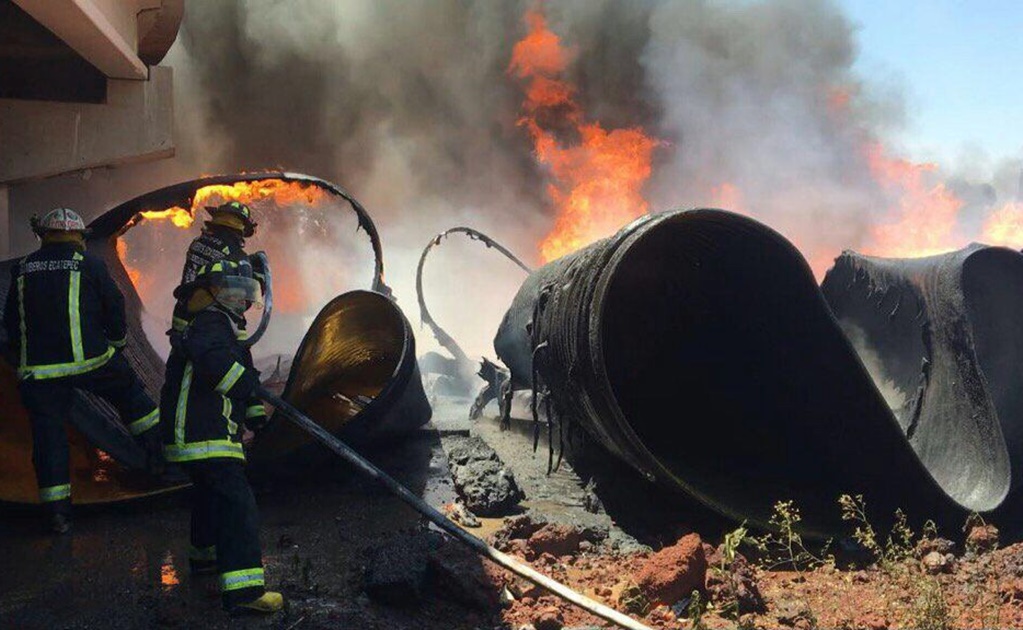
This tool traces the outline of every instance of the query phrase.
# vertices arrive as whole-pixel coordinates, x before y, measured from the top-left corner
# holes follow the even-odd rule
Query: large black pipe
[[[988,343],[980,358],[934,350],[922,353],[919,322],[891,332],[887,344],[901,345],[903,384],[919,380],[920,359],[929,356],[931,377],[922,403],[928,410],[911,441],[833,314],[804,259],[785,238],[754,220],[720,210],[691,210],[643,216],[612,237],[538,269],[523,283],[496,336],[495,348],[518,382],[549,392],[556,422],[575,421],[608,451],[649,478],[686,493],[732,518],[766,524],[775,501],[793,499],[801,506],[809,533],[832,534],[843,530],[836,501],[840,494],[864,494],[873,514],[882,518],[900,508],[917,519],[931,518],[950,528],[970,513],[1004,510],[1011,484],[1010,454],[1004,436],[1018,433],[1017,393],[1009,391],[1016,367],[1003,342]],[[950,311],[948,301],[932,301],[925,316],[936,322],[931,343],[954,348],[971,329],[970,317],[996,319],[984,327],[1020,347],[1019,336],[1006,319],[1012,306],[1003,301],[996,317],[976,296],[999,300],[994,282],[979,279],[992,267],[1022,295],[1020,255],[1005,251],[912,262],[892,272],[907,287],[928,272],[947,278],[965,275],[976,278],[948,288],[950,301],[974,302],[973,310]],[[825,284],[825,292],[836,304],[848,288],[842,259]],[[986,362],[999,371],[997,396],[1006,414],[998,415],[980,372]],[[920,312],[907,293],[901,308],[908,315]]]

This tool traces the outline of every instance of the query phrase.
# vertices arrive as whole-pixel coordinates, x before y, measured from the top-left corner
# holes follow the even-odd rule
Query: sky
[[[898,137],[914,159],[950,164],[967,160],[981,151],[993,160],[1023,156],[1023,118],[1019,109],[1023,101],[1023,0],[837,0],[859,29],[860,56],[855,67],[865,76],[884,85],[901,86],[907,105],[907,124]]]

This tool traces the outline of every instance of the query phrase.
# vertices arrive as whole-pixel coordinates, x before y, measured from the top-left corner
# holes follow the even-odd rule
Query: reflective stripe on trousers
[[[52,486],[38,489],[41,502],[46,503],[69,499],[71,495],[71,484],[61,484],[63,485]]]
[[[261,568],[253,568],[228,572],[221,575],[221,587],[222,591],[231,591],[254,587],[260,587],[265,585],[264,578],[264,570]]]

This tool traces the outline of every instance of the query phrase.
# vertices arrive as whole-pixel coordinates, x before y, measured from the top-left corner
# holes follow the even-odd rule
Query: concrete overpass
[[[0,261],[12,254],[13,225],[26,220],[33,209],[13,209],[8,205],[8,187],[29,181],[76,171],[168,157],[174,154],[173,127],[172,69],[158,66],[177,36],[184,10],[184,0],[0,0],[0,211]]]

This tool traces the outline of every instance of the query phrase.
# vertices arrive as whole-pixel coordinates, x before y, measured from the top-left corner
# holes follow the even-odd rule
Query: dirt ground
[[[474,532],[541,571],[610,606],[626,611],[654,628],[930,628],[1023,627],[1023,544],[985,552],[964,553],[962,541],[929,574],[918,552],[894,562],[826,565],[810,570],[766,570],[751,558],[741,578],[716,548],[733,525],[681,500],[668,502],[615,466],[581,476],[569,463],[548,476],[546,446],[534,453],[526,431],[499,432],[491,418],[470,426],[462,414],[461,401],[438,403],[434,424],[406,440],[378,447],[369,457],[436,507],[450,505],[456,497],[447,468],[445,445],[470,433],[481,436],[511,469],[527,497],[518,516],[484,519]],[[383,606],[365,592],[367,567],[380,546],[421,535],[426,525],[417,513],[341,465],[328,464],[299,479],[269,478],[257,483],[268,584],[284,592],[289,602],[284,613],[266,618],[231,619],[221,611],[214,579],[190,577],[187,568],[188,499],[182,494],[115,507],[77,511],[74,536],[56,537],[38,533],[36,513],[10,509],[0,512],[0,628],[303,628],[522,630],[601,628],[610,626],[449,544],[443,551],[449,574],[418,599]],[[739,583],[759,596],[756,611],[735,610],[736,592],[720,585]],[[659,603],[650,585],[702,592],[697,602],[690,595]],[[465,598],[465,576],[472,576],[475,597]],[[592,481],[599,478],[603,490],[595,497]]]

